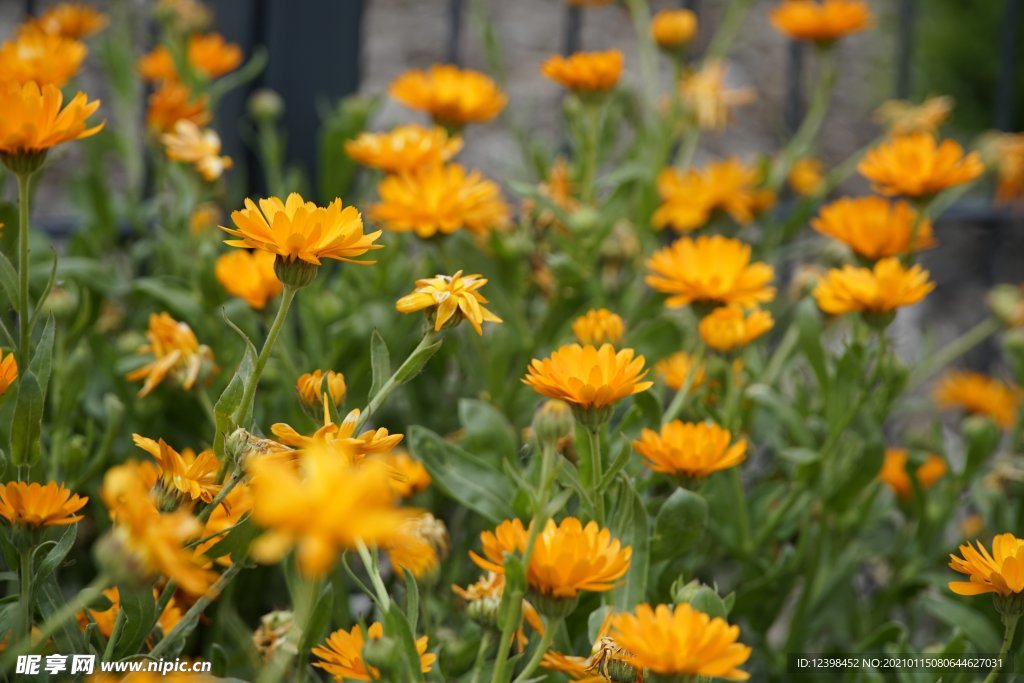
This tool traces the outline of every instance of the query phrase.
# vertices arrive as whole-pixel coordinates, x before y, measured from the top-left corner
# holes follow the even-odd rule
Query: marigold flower
[[[204,29],[213,23],[213,11],[201,0],[157,0],[155,14],[170,19],[181,33],[186,34]]]
[[[573,333],[581,344],[597,345],[607,342],[615,345],[622,340],[625,329],[625,324],[620,316],[604,308],[590,310],[575,320],[572,324]]]
[[[820,233],[834,238],[847,245],[860,256],[871,260],[902,255],[912,251],[930,248],[936,245],[933,234],[931,221],[917,213],[909,203],[902,201],[892,202],[879,197],[868,196],[856,198],[841,198],[823,207],[818,217],[811,221],[812,227]]]
[[[684,352],[677,352],[658,362],[654,365],[655,374],[663,380],[667,387],[678,392],[689,380],[691,389],[698,387],[705,381],[705,375],[703,367],[697,364],[696,359]]]
[[[297,193],[291,193],[283,203],[278,197],[260,199],[258,205],[247,197],[244,209],[232,212],[231,217],[236,229],[221,226],[222,230],[239,239],[224,241],[231,246],[261,250],[276,254],[278,261],[289,263],[298,260],[317,266],[321,266],[321,259],[333,259],[355,263],[373,263],[355,260],[369,251],[384,247],[374,243],[382,231],[364,234],[362,218],[353,206],[342,207],[342,202],[337,198],[326,207],[318,207],[312,202],[307,202]]]
[[[959,408],[969,413],[988,416],[1002,428],[1009,429],[1016,421],[1020,403],[1020,390],[1000,380],[979,373],[966,371],[951,371],[940,377],[933,394],[935,399],[942,408]]]
[[[212,450],[204,450],[197,456],[193,450],[186,448],[180,453],[173,449],[162,439],[155,441],[137,434],[132,434],[134,444],[151,455],[159,467],[159,484],[168,495],[193,501],[200,500],[210,503],[222,487],[216,482],[220,464]]]
[[[18,380],[18,369],[15,355],[12,351],[5,356],[0,349],[0,397]]]
[[[543,396],[564,401],[582,409],[598,409],[607,407],[628,396],[645,391],[654,384],[649,381],[641,381],[648,371],[644,369],[644,357],[629,347],[618,351],[610,344],[604,344],[599,348],[589,345],[570,344],[562,346],[545,359],[533,359],[522,381]]]
[[[722,618],[709,616],[684,603],[675,606],[659,605],[653,608],[647,604],[639,605],[633,613],[617,614],[612,618],[612,635],[618,645],[631,653],[630,661],[637,667],[659,675],[722,678],[730,680],[748,680],[749,674],[737,668],[749,658],[752,649],[738,642],[740,630],[738,626],[730,625]]]
[[[192,164],[205,180],[213,181],[219,178],[225,170],[234,166],[231,157],[220,155],[221,143],[219,135],[213,129],[201,129],[193,122],[186,118],[175,123],[173,132],[163,134],[160,139],[165,148],[166,155],[169,160]]]
[[[63,96],[58,88],[48,84],[41,87],[33,81],[22,85],[15,82],[0,83],[0,110],[3,114],[0,118],[0,155],[16,155],[41,153],[60,144],[92,136],[103,128],[104,122],[90,128],[86,128],[86,120],[99,108],[99,101],[89,101],[84,93],[79,92],[62,108]]]
[[[651,272],[646,278],[647,284],[657,290],[672,295],[664,302],[669,308],[681,307],[697,302],[720,304],[735,304],[746,307],[771,301],[775,295],[775,289],[769,286],[774,274],[773,267],[765,263],[750,261],[751,247],[738,240],[715,235],[695,238],[681,238],[654,253],[646,263]]]
[[[589,658],[572,655],[568,655],[554,651],[549,651],[544,654],[540,664],[543,668],[565,674],[573,683],[606,683],[609,679],[600,674],[593,674],[588,672],[588,666]]]
[[[141,78],[147,82],[156,82],[177,81],[179,77],[173,56],[166,45],[158,45],[138,59],[136,68]]]
[[[227,42],[220,33],[209,33],[207,34],[193,34],[189,39],[187,49],[187,57],[189,65],[199,74],[208,79],[214,79],[233,71],[242,63],[243,55],[241,48],[235,44]]]
[[[49,482],[45,484],[11,481],[0,487],[0,516],[12,525],[32,527],[55,526],[63,526],[77,523],[84,516],[75,514],[88,503],[88,497],[79,496],[63,486],[54,482]]]
[[[194,97],[189,88],[181,83],[171,81],[163,84],[149,96],[146,121],[150,130],[157,132],[171,131],[180,120],[188,120],[200,127],[208,123],[212,117],[208,107],[208,99],[206,95]]]
[[[419,491],[425,490],[432,482],[431,476],[421,461],[410,456],[407,451],[400,449],[378,454],[374,456],[386,464],[391,469],[391,485],[395,493],[402,498],[408,498]]]
[[[908,499],[913,491],[913,486],[907,470],[908,450],[900,448],[890,448],[885,451],[884,461],[877,477],[889,487],[899,499]],[[921,488],[925,490],[931,488],[948,470],[945,460],[934,454],[929,454],[925,462],[918,466],[915,472],[915,476]]]
[[[397,77],[391,84],[389,90],[390,96],[409,107],[427,113],[439,124],[450,127],[459,127],[468,123],[484,122],[492,119],[504,109],[508,99],[493,80],[484,74],[470,70],[464,70],[452,65],[433,65],[427,70],[411,70]]]
[[[62,87],[77,74],[88,52],[86,45],[76,40],[35,30],[27,30],[18,34],[16,38],[0,45],[0,82],[11,82],[26,84],[33,81],[40,86],[50,85]]]
[[[1024,133],[997,133],[988,135],[983,143],[983,147],[986,159],[991,158],[991,162],[997,172],[997,184],[995,198],[997,202],[1007,203],[1024,196]]]
[[[454,163],[448,165],[420,167],[405,173],[386,177],[378,185],[379,202],[370,209],[371,219],[381,222],[385,228],[398,232],[415,232],[420,238],[428,238],[438,234],[450,234],[462,228],[479,235],[505,226],[509,220],[509,208],[502,199],[499,186],[476,171],[467,172],[461,165]]]
[[[679,420],[674,420],[664,425],[659,432],[644,428],[641,432],[640,438],[632,442],[633,449],[644,458],[644,465],[653,471],[677,477],[700,478],[706,477],[715,472],[737,466],[745,460],[747,445],[746,439],[740,439],[732,443],[732,434],[727,430],[711,422],[685,423]]]
[[[795,40],[807,40],[822,43],[829,43],[848,35],[866,30],[872,26],[873,19],[869,6],[861,0],[825,0],[821,2],[814,0],[785,0],[770,13],[770,21],[777,30]]]
[[[437,569],[441,560],[448,554],[450,547],[448,532],[443,522],[428,512],[406,519],[403,537],[401,541],[386,547],[389,563],[400,572],[407,571],[417,578],[429,575]]]
[[[675,50],[690,42],[697,33],[698,22],[696,14],[692,11],[687,9],[665,10],[657,11],[651,22],[651,36],[660,48],[667,50]]]
[[[298,378],[296,385],[298,394],[301,402],[306,405],[315,406],[319,408],[322,404],[322,397],[325,390],[334,405],[341,405],[347,393],[347,388],[345,378],[343,374],[332,370],[324,371],[316,369],[309,373],[305,373]]]
[[[984,166],[977,151],[964,154],[964,149],[955,141],[949,139],[938,142],[934,135],[927,133],[915,133],[896,137],[868,151],[858,166],[858,172],[873,183],[875,190],[886,195],[901,195],[907,197],[926,197],[951,187],[973,181],[984,173]]]
[[[211,513],[202,531],[202,537],[210,539],[196,546],[198,552],[205,553],[223,539],[225,534],[239,524],[244,516],[251,512],[253,504],[252,494],[248,486],[243,483],[239,483],[226,495],[218,506]],[[233,563],[230,556],[216,557],[216,562],[225,566],[229,566]]]
[[[880,259],[871,269],[846,265],[839,269],[830,269],[816,286],[812,294],[822,311],[832,315],[839,315],[856,311],[872,313],[884,313],[919,302],[936,286],[929,278],[929,273],[918,264],[906,269],[896,257]]]
[[[496,625],[498,611],[505,587],[505,575],[488,571],[475,582],[464,588],[454,584],[450,587],[456,595],[467,603],[467,614],[476,621],[488,626]],[[529,601],[523,600],[522,604],[523,612],[522,620],[538,633],[543,634],[544,626],[537,612]],[[528,641],[521,625],[516,634],[516,640],[520,651],[524,650]]]
[[[883,125],[890,136],[900,136],[913,133],[936,133],[941,125],[948,119],[953,108],[953,99],[947,96],[931,97],[917,105],[905,100],[888,100],[876,109],[873,116],[874,120]]]
[[[949,589],[956,594],[969,596],[987,593],[995,593],[1005,598],[1024,591],[1024,539],[1017,538],[1011,532],[994,536],[991,555],[980,541],[976,541],[974,547],[970,543],[961,545],[959,549],[962,557],[950,554],[950,568],[969,577],[969,581],[953,581],[948,584]]]
[[[774,320],[769,312],[757,309],[746,312],[740,306],[732,305],[717,308],[703,318],[698,326],[701,338],[708,347],[720,352],[729,351],[746,345],[768,332],[774,325]]]
[[[311,653],[320,660],[312,664],[324,670],[338,682],[350,680],[365,681],[379,680],[380,671],[363,660],[362,651],[367,640],[375,640],[384,637],[384,631],[380,622],[373,622],[364,633],[362,626],[356,625],[349,631],[340,629],[330,634],[322,645],[312,648]],[[430,671],[436,660],[436,655],[426,652],[428,645],[428,636],[422,636],[416,640],[416,647],[420,656],[421,672],[426,673]]]
[[[263,310],[270,299],[282,292],[283,286],[277,277],[274,270],[275,255],[265,251],[233,250],[219,256],[215,263],[215,277],[230,295],[244,299],[251,308]],[[319,396],[315,402],[319,406]]]
[[[450,276],[438,274],[434,277],[417,280],[415,290],[396,301],[396,308],[399,312],[408,313],[428,309],[434,331],[438,332],[447,325],[452,326],[456,325],[464,319],[469,321],[478,334],[482,336],[482,322],[502,323],[501,319],[483,306],[489,302],[478,290],[489,281],[478,274],[464,275],[461,270]]]
[[[109,21],[105,14],[84,3],[72,2],[63,2],[47,8],[40,16],[24,25],[23,30],[37,30],[47,34],[78,40],[94,35],[105,28]]]
[[[804,157],[796,161],[791,168],[787,180],[789,187],[796,193],[803,196],[814,196],[823,190],[825,181],[823,164],[819,159]]]
[[[700,128],[704,130],[722,130],[732,119],[732,109],[750,104],[756,99],[756,91],[752,88],[728,88],[726,82],[727,67],[719,61],[712,60],[704,63],[701,68],[686,75],[682,80],[679,87],[680,96],[687,109],[691,112]]]
[[[659,230],[668,226],[681,233],[691,231],[704,226],[710,221],[715,211],[723,211],[739,225],[746,225],[752,222],[756,214],[769,208],[774,202],[774,196],[771,192],[757,189],[760,179],[758,171],[733,158],[709,164],[704,170],[690,169],[683,171],[668,167],[658,174],[657,184],[662,203],[652,216],[652,225]]]
[[[614,88],[620,78],[623,68],[623,55],[618,49],[601,52],[580,52],[567,56],[555,55],[551,57],[542,65],[540,70],[543,75],[570,90],[581,92],[602,92]]]
[[[194,332],[186,323],[174,320],[167,312],[150,314],[147,335],[148,343],[138,349],[138,354],[152,354],[154,360],[137,369],[126,374],[126,380],[131,381],[146,379],[138,394],[140,398],[146,396],[170,374],[185,390],[190,390],[199,377],[205,363],[213,365],[213,352],[208,346],[199,344]]]
[[[437,165],[450,161],[462,148],[463,142],[460,136],[450,136],[445,129],[439,127],[427,128],[413,124],[398,127],[389,132],[381,133],[363,132],[356,138],[345,143],[345,152],[354,160],[362,165],[383,170],[387,173],[399,173],[413,170],[420,167]]]
[[[336,457],[351,457],[351,462],[357,462],[369,455],[376,455],[388,452],[404,439],[403,434],[390,434],[386,428],[371,429],[355,437],[355,431],[359,422],[360,410],[356,408],[347,414],[340,425],[332,422],[326,393],[323,397],[323,425],[311,436],[302,436],[288,424],[278,423],[272,425],[271,430],[281,443],[299,449],[308,449],[320,444],[324,444],[341,449]]]

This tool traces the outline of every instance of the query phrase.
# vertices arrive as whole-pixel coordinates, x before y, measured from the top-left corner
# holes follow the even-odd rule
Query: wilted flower
[[[365,681],[380,680],[380,671],[363,660],[363,649],[368,640],[381,639],[384,635],[383,626],[378,622],[373,622],[364,632],[363,627],[356,625],[349,631],[340,629],[330,634],[322,645],[312,648],[311,652],[318,660],[313,665],[324,670],[338,682],[350,680]],[[436,659],[436,655],[427,653],[428,643],[427,635],[416,639],[416,647],[420,656],[421,672],[425,673],[430,671]]]
[[[579,52],[566,57],[555,55],[549,58],[541,67],[541,73],[545,76],[566,88],[574,91],[586,93],[607,91],[615,87],[623,70],[623,55],[618,49],[601,52]]]
[[[739,225],[746,225],[752,222],[756,214],[770,207],[774,200],[774,195],[770,192],[756,188],[760,181],[759,172],[736,159],[729,159],[711,163],[704,169],[689,169],[683,172],[673,168],[667,168],[658,173],[657,184],[662,203],[652,216],[652,224],[657,230],[668,226],[679,232],[689,232],[706,225],[716,211],[723,211]]]
[[[607,342],[615,345],[622,340],[625,329],[625,324],[620,316],[604,308],[590,310],[572,322],[573,333],[582,344],[598,345]]]
[[[162,439],[156,441],[133,433],[134,444],[151,455],[159,466],[159,484],[165,495],[175,500],[174,508],[178,499],[193,501],[200,500],[209,503],[222,488],[217,482],[217,475],[220,464],[212,450],[204,450],[198,455],[191,449],[185,449],[180,453],[172,448]]]
[[[164,133],[160,138],[169,160],[192,164],[205,180],[213,181],[219,178],[225,170],[231,168],[233,164],[231,157],[220,155],[221,139],[213,129],[201,129],[192,121],[185,119],[176,122],[172,133]]]
[[[982,543],[978,542],[960,545],[961,558],[950,554],[950,568],[969,577],[969,581],[953,581],[948,584],[949,589],[957,594],[969,596],[987,593],[995,593],[1003,598],[1024,592],[1024,540],[1016,537],[1011,533],[1004,533],[995,536],[992,543],[992,554],[988,552]]]
[[[0,486],[0,516],[11,525],[30,527],[61,526],[74,524],[84,517],[76,513],[88,503],[88,497],[79,496],[63,486],[52,481],[44,484],[13,481]]]
[[[902,499],[908,499],[914,489],[907,468],[908,450],[900,448],[890,448],[885,451],[883,465],[877,477],[888,486],[896,496]],[[945,460],[934,454],[929,454],[924,462],[917,467],[914,475],[922,489],[930,489],[936,481],[944,475],[948,469]]]
[[[181,83],[171,81],[163,84],[149,96],[146,120],[150,130],[158,133],[172,130],[179,121],[188,120],[200,127],[211,121],[211,114],[208,108],[208,99],[206,95],[195,96],[187,86]]]
[[[874,120],[886,127],[887,133],[892,136],[900,136],[912,133],[936,133],[941,124],[947,120],[953,108],[953,101],[951,97],[943,96],[930,98],[916,105],[906,100],[888,100],[878,107],[874,114]]]
[[[769,285],[774,275],[773,266],[760,262],[750,263],[751,247],[738,240],[716,235],[677,239],[673,244],[655,252],[645,264],[652,271],[646,278],[647,284],[657,290],[671,295],[664,304],[671,308],[682,307],[695,302],[719,304],[735,304],[746,307],[771,301],[775,295],[775,289]]]
[[[868,151],[858,166],[858,170],[864,177],[873,182],[875,190],[886,195],[899,195],[913,198],[930,196],[948,188],[970,182],[982,175],[984,166],[977,151],[964,154],[964,149],[956,141],[947,139],[940,142],[931,133],[916,133],[896,137]]]
[[[126,374],[126,380],[131,381],[146,379],[138,394],[140,398],[146,396],[169,375],[186,390],[190,390],[199,377],[205,363],[212,365],[213,359],[213,352],[208,346],[199,344],[194,332],[186,323],[174,320],[167,312],[150,314],[147,336],[148,343],[138,349],[138,354],[152,354],[154,360],[137,369]]]
[[[498,613],[505,585],[505,578],[503,574],[488,572],[474,583],[464,588],[452,584],[451,589],[456,595],[467,603],[467,614],[476,621],[487,626],[496,626]],[[544,627],[535,609],[529,601],[522,600],[522,620],[538,633],[544,633]],[[528,641],[521,625],[515,635],[520,652],[524,649]]]
[[[730,122],[733,108],[744,106],[756,100],[756,91],[752,88],[728,88],[726,82],[727,67],[719,61],[710,60],[704,63],[699,70],[694,71],[685,76],[680,83],[680,96],[685,106],[692,114],[700,128],[706,130],[721,130]]]
[[[651,35],[655,42],[663,49],[673,52],[691,41],[697,32],[698,23],[697,16],[693,11],[686,9],[669,10],[660,10],[653,16],[651,24]]]
[[[727,430],[711,422],[685,423],[679,420],[674,420],[662,426],[660,433],[646,428],[641,431],[640,438],[632,442],[632,448],[644,458],[644,464],[653,471],[677,477],[698,478],[706,477],[715,472],[736,466],[743,462],[746,456],[747,442],[743,438],[732,443],[732,434]]]
[[[0,349],[0,397],[18,380],[18,368],[16,358],[13,352],[9,353],[5,356]]]
[[[8,164],[10,158],[41,153],[60,144],[92,136],[101,130],[104,123],[88,128],[85,120],[99,108],[99,101],[89,101],[84,93],[79,93],[62,109],[63,96],[58,88],[52,85],[40,86],[33,81],[22,85],[15,82],[0,84],[0,110],[3,114],[0,118],[0,153]]]
[[[442,164],[453,158],[461,149],[463,145],[461,137],[449,135],[444,129],[439,127],[427,128],[413,124],[398,127],[389,132],[381,133],[364,132],[354,139],[345,143],[345,151],[352,159],[365,166],[380,169],[388,173],[399,173],[413,170],[420,167]]]
[[[35,30],[23,31],[14,39],[0,45],[0,82],[14,82],[20,84],[34,82],[40,87],[50,85],[61,87],[73,78],[79,71],[88,51],[86,45],[76,40]]]
[[[35,19],[25,24],[24,30],[37,30],[44,33],[74,39],[82,39],[97,33],[108,25],[108,19],[105,14],[84,3],[72,2],[63,2],[49,7]]]
[[[484,74],[470,70],[464,70],[452,65],[435,65],[426,70],[411,70],[397,77],[390,85],[389,95],[407,106],[428,113],[439,124],[450,127],[460,127],[465,124],[488,121],[498,115],[506,105],[507,99],[493,80]]]
[[[698,326],[701,338],[708,347],[720,352],[729,351],[747,345],[773,328],[774,321],[770,313],[760,309],[746,311],[736,304],[717,308],[703,318]]]
[[[501,319],[482,305],[489,302],[478,290],[488,282],[478,274],[463,275],[461,270],[450,276],[441,275],[416,281],[416,290],[396,301],[396,308],[399,312],[408,313],[427,309],[434,331],[438,332],[447,325],[452,326],[456,325],[464,319],[469,321],[478,334],[482,336],[482,322],[502,323]]]
[[[916,264],[906,269],[896,257],[889,257],[878,261],[873,268],[863,268],[850,265],[828,271],[815,288],[812,293],[822,311],[834,315],[840,315],[851,312],[886,313],[901,307],[911,305],[923,299],[936,286],[929,279],[929,273]]]
[[[860,256],[871,260],[902,255],[911,252],[935,246],[931,221],[917,213],[909,203],[902,201],[892,202],[879,197],[868,196],[856,198],[841,198],[823,207],[818,217],[811,221],[812,227],[820,233],[834,238],[847,245]]]
[[[796,193],[803,196],[814,196],[823,190],[825,186],[824,167],[820,160],[812,157],[804,157],[795,161],[791,168],[787,180],[789,187]]]
[[[684,352],[677,352],[664,359],[657,362],[654,367],[655,374],[663,380],[670,389],[678,391],[689,381],[691,389],[699,386],[705,381],[705,375],[703,367],[699,365],[693,357]]]
[[[647,390],[654,382],[641,381],[648,371],[644,369],[644,358],[629,347],[618,351],[610,344],[603,344],[600,348],[590,345],[571,344],[562,346],[545,359],[532,359],[527,374],[522,380],[538,393],[549,398],[562,400],[580,409],[605,409],[625,397]]]
[[[940,378],[934,390],[934,397],[941,408],[959,408],[969,413],[988,416],[1000,426],[1005,429],[1012,427],[1016,420],[1020,402],[1020,393],[1018,389],[1000,380],[979,373],[966,371],[950,371]]]
[[[263,310],[271,298],[282,292],[283,286],[277,277],[274,268],[275,256],[271,253],[264,251],[233,250],[219,256],[215,263],[215,276],[229,294],[243,299],[251,307],[258,310]],[[319,406],[319,396],[316,401]]]

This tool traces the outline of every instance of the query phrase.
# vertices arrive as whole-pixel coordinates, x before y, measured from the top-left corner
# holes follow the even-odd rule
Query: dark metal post
[[[1001,130],[1011,130],[1013,126],[1015,84],[1017,65],[1017,49],[1018,33],[1021,17],[1021,0],[1004,0],[1004,8],[999,40],[999,63],[996,90],[995,111],[995,127]]]
[[[582,19],[582,7],[567,5],[566,9],[565,24],[564,45],[563,53],[568,55],[579,51],[581,47]]]
[[[786,82],[786,96],[784,106],[784,121],[787,131],[791,134],[797,130],[803,117],[803,69],[805,50],[802,41],[790,41],[787,53]]]
[[[698,12],[699,0],[682,0],[682,6],[694,12]]]
[[[896,97],[906,99],[910,97],[911,77],[911,66],[913,47],[913,27],[915,19],[915,0],[899,0],[897,38],[897,78],[895,86]]]
[[[24,12],[27,17],[35,16],[36,12],[36,0],[24,0]]]
[[[462,66],[462,54],[461,43],[463,20],[463,0],[449,0],[448,48],[447,51],[447,61],[451,64]]]

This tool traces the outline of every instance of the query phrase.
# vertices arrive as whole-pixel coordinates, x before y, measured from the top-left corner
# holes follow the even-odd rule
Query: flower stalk
[[[261,376],[282,329],[292,302],[298,290],[295,286],[286,285],[282,294],[280,304],[263,346],[257,358],[253,372],[244,389],[242,399],[232,416],[232,422],[237,425],[243,420],[254,397]]]
[[[985,678],[983,683],[993,683],[998,679],[1003,663],[1009,656],[1014,638],[1017,625],[1021,614],[1005,613],[1002,616],[1002,621],[1004,625],[1004,633],[1000,650],[997,664]]]

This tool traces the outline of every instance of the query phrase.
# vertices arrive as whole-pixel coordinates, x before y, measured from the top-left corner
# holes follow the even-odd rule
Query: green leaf
[[[940,595],[924,595],[920,601],[926,610],[951,627],[961,629],[976,646],[978,652],[994,653],[999,651],[1001,636],[990,620],[982,616],[971,607],[957,599],[953,599]]]
[[[611,483],[622,469],[628,464],[631,458],[632,450],[631,442],[622,434],[623,441],[615,457],[602,474],[601,482],[599,483],[598,490],[606,490]]]
[[[383,338],[375,328],[371,336],[371,353],[372,381],[369,396],[372,397],[376,395],[389,378],[391,374],[390,356],[387,345]]]
[[[631,482],[625,480],[622,487],[623,493],[623,510],[619,528],[623,543],[631,546],[632,552],[629,571],[626,576],[624,585],[618,592],[618,607],[622,610],[630,609],[635,605],[646,601],[651,542],[647,511],[641,498]]]
[[[46,395],[51,372],[55,331],[55,323],[54,318],[50,316],[40,338],[36,344],[28,369],[36,376],[45,402]]]
[[[384,629],[385,635],[397,639],[400,646],[399,651],[401,659],[401,665],[400,669],[403,673],[400,680],[412,682],[424,680],[421,671],[420,657],[416,648],[415,635],[407,618],[397,603],[393,602],[384,617]]]
[[[121,659],[137,653],[154,627],[158,618],[153,590],[150,586],[136,587],[122,584],[118,586],[120,604],[125,616],[124,626],[114,648],[114,659]]]
[[[606,604],[594,610],[588,617],[588,641],[593,643],[597,641],[600,629],[612,608]]]
[[[689,602],[694,609],[714,617],[718,617],[724,619],[728,618],[728,611],[725,603],[715,590],[706,585],[701,585],[690,597]]]
[[[667,557],[674,556],[692,546],[703,534],[707,523],[708,513],[708,504],[702,496],[679,486],[669,497],[662,506],[655,519],[655,529],[652,546],[652,551],[656,557]]]
[[[33,580],[38,583],[48,578],[64,560],[74,545],[77,534],[77,524],[69,524],[64,528],[63,532],[58,540],[41,560],[35,563],[36,569]]]
[[[17,311],[19,304],[19,280],[17,271],[9,259],[0,251],[0,284],[13,309]]]
[[[167,278],[140,278],[135,280],[132,286],[133,291],[145,295],[166,306],[175,317],[190,320],[197,320],[202,318],[202,310],[199,302],[194,293],[176,286]]]
[[[799,334],[799,343],[802,351],[814,371],[820,388],[824,391],[829,386],[829,375],[826,364],[824,349],[821,342],[822,332],[822,323],[821,316],[814,301],[808,298],[803,300],[797,307],[795,321]]]
[[[214,410],[217,433],[214,444],[215,452],[220,459],[224,457],[224,439],[229,431],[234,427],[232,417],[237,410],[244,397],[245,386],[254,371],[257,354],[254,345],[245,333],[239,328],[224,314],[224,320],[243,340],[245,344],[245,349],[242,360],[232,378],[219,397]],[[246,407],[242,414],[241,422],[246,424],[252,411],[252,405]]]
[[[407,359],[395,374],[395,384],[401,385],[406,383],[418,375],[425,365],[430,359],[441,347],[443,343],[443,337],[437,337],[435,341],[422,347],[418,347]]]
[[[260,529],[247,517],[242,521],[216,543],[204,552],[204,555],[212,559],[228,556],[234,558],[240,558],[244,557],[253,540],[260,534]]]
[[[301,638],[298,645],[298,653],[302,656],[323,637],[329,622],[334,602],[334,592],[333,585],[327,581],[320,592],[307,622],[303,628]]]
[[[515,430],[502,413],[486,402],[474,399],[463,398],[458,401],[459,420],[464,429],[464,437],[460,443],[465,449],[495,462],[503,460],[514,462],[518,451],[518,441]]]
[[[43,395],[35,375],[30,370],[18,379],[18,390],[11,431],[12,464],[17,467],[34,463],[38,457],[40,450],[39,445],[43,407]]]
[[[67,603],[67,599],[62,592],[55,578],[52,574],[48,579],[38,583],[35,587],[37,606],[44,619],[64,607]],[[82,632],[74,620],[69,620],[56,630],[54,637],[58,652],[88,653],[89,649]]]
[[[417,630],[420,600],[419,589],[417,581],[411,574],[406,574],[406,579],[404,584],[406,588],[407,594],[406,614],[413,632]]]
[[[771,387],[763,384],[755,384],[748,387],[745,392],[745,396],[759,406],[770,412],[786,430],[790,437],[795,441],[798,446],[809,448],[815,445],[814,435],[807,428],[806,419],[797,412],[792,406],[792,402],[784,397]]]

